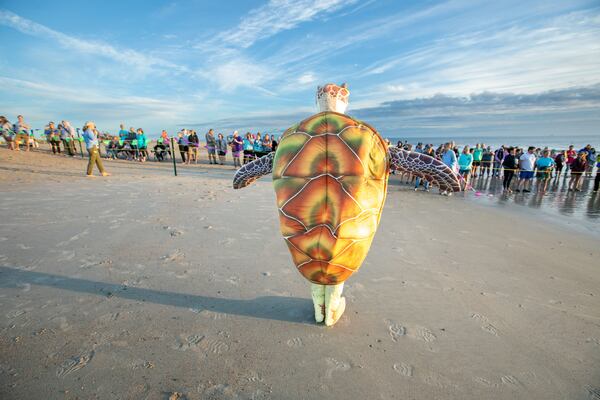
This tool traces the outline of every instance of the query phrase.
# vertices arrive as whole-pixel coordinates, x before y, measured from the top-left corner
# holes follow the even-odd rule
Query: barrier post
[[[177,176],[177,172],[175,154],[175,144],[173,136],[171,139],[171,154],[173,163],[174,175],[175,176]]]
[[[80,132],[80,128],[77,128],[77,132],[78,140],[80,149],[80,153],[83,160],[84,157],[82,148]]]

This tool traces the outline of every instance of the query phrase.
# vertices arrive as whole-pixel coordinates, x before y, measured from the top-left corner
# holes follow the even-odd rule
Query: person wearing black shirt
[[[515,173],[517,166],[517,159],[515,155],[515,149],[512,147],[509,148],[509,153],[504,159],[502,165],[504,169],[503,189],[509,193],[513,191],[510,188],[511,181]]]

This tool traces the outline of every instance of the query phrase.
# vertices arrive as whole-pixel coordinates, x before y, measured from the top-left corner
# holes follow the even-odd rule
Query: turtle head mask
[[[319,112],[332,111],[344,114],[348,105],[349,90],[348,89],[346,83],[344,83],[340,86],[330,83],[317,87],[316,99],[318,110]]]

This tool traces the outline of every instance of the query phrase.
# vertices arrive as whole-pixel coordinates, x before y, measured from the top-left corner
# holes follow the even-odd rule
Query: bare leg
[[[334,325],[339,319],[343,313],[345,309],[345,298],[341,297],[343,289],[343,283],[336,285],[330,285],[326,286],[325,293],[325,308],[326,312],[325,317],[325,325],[330,326]]]
[[[315,319],[317,323],[323,322],[325,318],[325,296],[326,286],[317,284],[311,283],[311,292],[314,306],[315,314]]]

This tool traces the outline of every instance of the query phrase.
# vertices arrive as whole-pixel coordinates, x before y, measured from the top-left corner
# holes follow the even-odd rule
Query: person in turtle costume
[[[346,85],[327,84],[317,89],[318,113],[287,129],[282,136],[277,150],[241,167],[234,176],[233,185],[235,189],[246,187],[262,176],[272,173],[280,221],[280,229],[298,271],[310,282],[316,322],[332,326],[338,321],[345,309],[345,299],[342,295],[344,282],[359,269],[368,252],[379,222],[385,199],[390,170],[410,172],[440,187],[442,191],[452,192],[461,190],[459,178],[449,167],[433,157],[388,146],[378,132],[367,124],[344,114],[348,104],[349,91]]]

